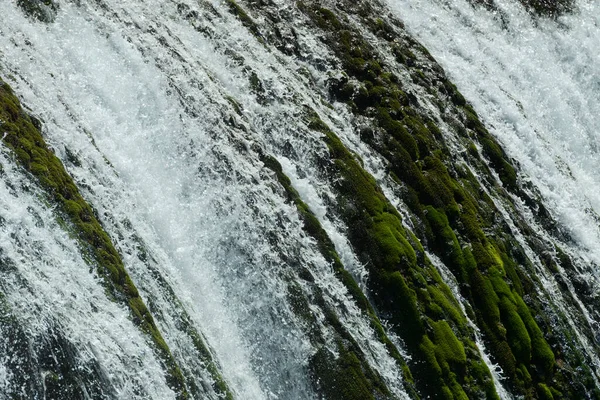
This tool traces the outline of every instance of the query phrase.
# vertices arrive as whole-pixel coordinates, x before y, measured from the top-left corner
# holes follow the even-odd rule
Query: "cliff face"
[[[38,195],[94,274],[110,302],[125,311],[156,358],[169,393],[176,398],[283,398],[371,399],[396,398],[600,398],[595,367],[598,349],[589,315],[599,311],[593,288],[578,278],[578,262],[560,246],[571,240],[546,208],[538,190],[523,179],[525,173],[507,154],[430,53],[407,32],[399,16],[375,1],[298,2],[286,5],[273,0],[134,5],[97,1],[71,4],[25,1],[17,4],[40,24],[67,24],[60,14],[83,15],[108,36],[120,59],[105,61],[117,73],[132,62],[144,87],[139,93],[135,75],[123,106],[155,100],[151,115],[126,115],[104,104],[119,99],[119,85],[105,87],[81,74],[81,93],[69,100],[72,87],[57,91],[61,112],[43,104],[55,94],[33,100],[62,68],[40,58],[50,70],[48,80],[34,80],[8,60],[2,78],[15,86],[16,96],[5,82],[0,90],[0,130],[4,132],[5,158],[37,187]],[[30,358],[24,379],[8,386],[16,397],[110,398],[125,394],[156,397],[141,381],[131,393],[103,373],[101,354],[84,375],[77,372],[82,350],[60,331],[40,334],[64,341],[60,351],[71,356],[48,364],[49,353],[23,350],[21,358]],[[168,264],[175,264],[191,282],[208,273],[194,254],[211,261],[215,284],[222,288],[231,326],[215,328],[196,311],[213,303],[192,296]],[[39,339],[26,334],[26,318],[14,299],[15,286],[1,285],[7,318],[0,318],[0,328],[20,347]],[[217,336],[237,330],[259,391],[238,376]],[[557,15],[570,9],[570,3],[527,2],[532,12]],[[27,114],[16,98],[30,84],[28,98],[35,102]],[[102,114],[111,131],[89,121],[85,112]],[[122,118],[151,118],[158,131],[141,122],[142,129]],[[162,197],[147,178],[178,192]],[[182,244],[169,248],[170,235],[178,235],[177,223],[183,231]],[[164,168],[180,173],[161,181],[162,155],[167,155]],[[74,44],[50,29],[64,51]],[[10,376],[17,376],[20,363],[3,363]],[[118,185],[132,184],[130,197],[120,197]],[[165,84],[157,89],[145,80],[154,74]],[[210,236],[213,231],[224,235],[215,241],[185,238]],[[52,131],[89,138],[90,145]],[[27,266],[13,256],[5,265]],[[191,263],[179,254],[189,247]],[[217,221],[224,226],[205,225],[206,219]],[[161,200],[161,207],[153,208],[146,203]],[[3,267],[6,276],[19,273]],[[122,211],[116,204],[130,202]]]

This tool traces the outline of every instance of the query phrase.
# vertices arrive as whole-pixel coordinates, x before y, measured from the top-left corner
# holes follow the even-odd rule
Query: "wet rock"
[[[574,8],[574,0],[520,0],[522,4],[532,12],[539,15],[555,17],[570,11]],[[494,11],[500,11],[497,7],[495,0],[471,0],[476,4],[480,4]]]
[[[55,0],[18,0],[17,2],[18,6],[22,9],[25,14],[42,22],[49,23],[54,22],[59,9],[59,3]]]

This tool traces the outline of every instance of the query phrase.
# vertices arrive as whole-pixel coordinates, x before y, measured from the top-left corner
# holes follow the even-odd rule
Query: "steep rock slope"
[[[580,299],[568,277],[574,263],[559,247],[563,232],[545,209],[535,189],[522,184],[519,172],[427,50],[407,34],[402,23],[377,2],[357,1],[279,3],[275,1],[228,1],[223,4],[168,3],[170,26],[150,4],[141,14],[154,25],[146,29],[133,9],[101,1],[62,5],[66,12],[76,11],[111,24],[165,75],[172,98],[190,121],[200,120],[218,105],[215,122],[219,132],[198,145],[219,144],[235,149],[233,155],[214,150],[214,158],[201,152],[190,139],[190,162],[202,179],[223,174],[226,182],[255,190],[235,212],[221,209],[222,215],[246,213],[262,224],[252,239],[264,246],[267,257],[256,258],[243,237],[216,249],[243,260],[247,273],[226,275],[225,287],[240,291],[237,280],[251,279],[259,271],[266,292],[285,292],[263,307],[259,298],[250,300],[254,315],[240,317],[235,324],[277,355],[286,355],[292,339],[274,340],[250,321],[255,318],[271,329],[302,337],[306,362],[283,373],[297,373],[307,381],[291,390],[276,361],[250,357],[261,387],[282,396],[339,399],[398,398],[494,398],[511,394],[528,398],[597,397],[597,346],[584,307],[595,308],[593,297]],[[7,133],[4,139],[19,164],[36,178],[59,220],[77,239],[84,258],[98,267],[111,299],[130,310],[130,318],[148,335],[165,371],[167,386],[179,397],[245,397],[244,385],[227,385],[235,379],[221,365],[227,362],[216,346],[208,347],[200,332],[205,328],[188,315],[189,306],[178,299],[180,289],[163,278],[155,252],[129,223],[114,222],[108,202],[84,187],[92,205],[105,211],[95,215],[40,137],[41,125],[23,113],[7,85],[3,87],[2,127]],[[216,73],[202,83],[195,75],[192,34],[207,38],[224,53],[237,82],[246,81],[246,93],[233,93]],[[221,36],[220,24],[234,24],[238,19],[246,49]],[[83,163],[65,144],[57,154],[76,176]],[[130,279],[121,260],[131,251],[145,266]],[[17,87],[26,88],[28,80],[9,60],[7,66]],[[82,394],[69,383],[57,386],[56,394],[77,399]],[[271,202],[286,211],[272,218],[256,204]],[[186,335],[196,348],[194,356],[185,355],[177,337]],[[55,16],[42,21],[60,23],[61,8],[51,2]],[[110,167],[114,155],[94,145]],[[133,282],[154,305],[148,311]],[[98,218],[122,252],[121,256],[97,222]],[[93,392],[92,397],[110,397],[109,390]],[[39,19],[40,9],[24,7]],[[249,165],[253,173],[236,167],[237,163]],[[243,286],[239,296],[256,294]],[[241,215],[240,226],[253,232]],[[502,383],[493,363],[501,366]],[[242,178],[227,176],[232,169]],[[49,393],[45,387],[31,393]],[[258,68],[267,58],[268,68]]]

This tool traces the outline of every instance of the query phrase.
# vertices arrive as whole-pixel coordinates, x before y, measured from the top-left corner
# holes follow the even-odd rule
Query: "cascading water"
[[[361,335],[356,339],[372,353],[370,357],[399,397],[403,393],[398,367],[382,347],[321,256],[316,254],[309,238],[298,236],[302,229],[292,207],[285,204],[264,180],[251,154],[243,148],[262,139],[224,125],[222,119],[239,117],[223,97],[228,93],[246,108],[245,117],[258,123],[285,109],[285,105],[262,116],[241,70],[222,54],[237,50],[236,39],[252,46],[247,55],[261,58],[270,56],[248,36],[224,37],[225,32],[239,31],[240,24],[225,13],[214,43],[209,42],[184,20],[165,27],[161,16],[166,12],[179,19],[175,3],[159,4],[141,3],[130,9],[117,3],[104,5],[120,13],[104,16],[104,7],[63,5],[58,19],[50,27],[31,23],[9,3],[2,4],[1,14],[11,16],[4,26],[3,69],[15,74],[16,87],[24,92],[24,100],[46,124],[49,141],[68,160],[70,170],[124,255],[126,265],[145,297],[163,313],[158,322],[180,363],[195,364],[189,338],[183,336],[169,312],[168,296],[152,274],[158,273],[172,285],[216,355],[223,374],[234,393],[243,398],[313,398],[312,390],[306,379],[306,363],[313,350],[286,303],[287,275],[295,273],[280,255],[314,267],[312,271],[330,303],[343,304],[348,313],[341,318],[348,329]],[[158,272],[143,264],[149,258]],[[273,76],[290,73],[281,67]],[[172,59],[170,52],[177,52],[181,60]],[[167,37],[175,42],[167,44],[159,40]],[[211,380],[205,371],[198,379]],[[149,396],[167,399],[166,394]],[[271,237],[277,237],[277,243],[269,243]],[[147,31],[151,26],[162,33]],[[127,376],[125,367],[117,371]]]
[[[600,207],[597,170],[598,163],[597,136],[600,101],[600,93],[597,79],[600,63],[596,50],[599,44],[598,27],[600,20],[600,9],[596,2],[580,1],[576,3],[574,12],[554,18],[533,17],[519,1],[499,1],[492,10],[482,6],[474,6],[468,1],[418,1],[404,2],[389,0],[389,5],[441,63],[461,90],[468,98],[510,155],[520,163],[525,179],[532,182],[540,191],[553,214],[561,223],[566,237],[578,247],[577,252],[590,267],[586,271],[596,283],[600,234],[597,214]]]
[[[392,157],[378,146],[370,127],[374,106],[361,115],[358,86],[348,104],[332,96],[332,82],[357,79],[333,62],[339,49],[325,41],[321,17],[342,31],[344,27],[321,7],[316,18],[303,2],[141,1],[92,0],[44,2],[43,23],[23,12],[22,2],[0,2],[0,77],[10,84],[29,112],[42,121],[44,138],[66,168],[114,244],[182,373],[185,391],[165,374],[169,363],[131,319],[126,306],[109,296],[64,216],[38,186],[33,175],[18,168],[7,146],[2,149],[0,235],[0,334],[12,340],[0,345],[0,398],[212,398],[266,399],[411,398],[442,393],[513,396],[498,368],[490,333],[475,326],[484,318],[469,306],[451,260],[438,250],[420,217],[406,199],[407,184],[391,173]],[[455,155],[447,157],[491,188],[484,191],[541,275],[545,291],[557,284],[533,250],[537,237],[560,246],[576,260],[578,271],[596,282],[600,243],[596,214],[600,200],[592,184],[597,153],[593,143],[599,92],[593,73],[599,64],[590,51],[596,42],[597,5],[581,2],[574,13],[550,20],[533,17],[514,1],[502,1],[493,11],[467,2],[387,1],[388,8],[426,45],[522,169],[520,178],[538,189],[563,235],[549,236],[518,197],[499,194],[498,175],[482,176],[483,167],[467,157],[457,123],[460,113],[441,101],[413,69],[414,60],[437,79],[444,74],[418,46],[400,56],[388,50],[397,43],[371,28],[348,4],[318,3],[344,13],[342,20],[377,50],[382,65],[408,95],[404,108],[413,107],[433,133],[433,123]],[[412,311],[389,290],[373,265],[378,254],[366,256],[347,217],[358,203],[338,188],[344,177],[331,171],[343,162],[349,171],[359,165],[368,185],[356,189],[359,200],[370,189],[388,212],[365,220],[402,220],[394,233],[378,232],[376,246],[395,252],[386,235],[412,249],[399,261],[417,263],[426,272],[390,273],[389,281],[413,274],[409,292],[427,299],[419,309],[427,327],[415,344],[382,299],[404,305],[399,314]],[[555,347],[584,344],[590,365],[597,360],[596,350],[585,330],[579,331],[572,306],[562,299],[547,310],[549,319],[571,315],[569,331],[551,344]],[[560,271],[586,322],[592,324],[598,310],[577,292],[578,278]],[[549,392],[550,379],[540,372],[529,385],[528,394]],[[421,384],[419,364],[429,364],[441,375]],[[539,328],[518,309],[534,341]],[[529,218],[535,239],[524,238],[522,220]],[[529,306],[512,298],[503,311]],[[469,379],[455,381],[456,371],[468,371]],[[510,325],[507,342],[516,346]],[[355,226],[366,223],[352,214]],[[430,143],[419,142],[421,153]]]
[[[585,284],[570,289],[576,295],[597,296],[600,235],[598,213],[600,209],[597,170],[598,164],[597,135],[600,95],[597,76],[600,69],[600,61],[595,50],[600,44],[598,28],[600,9],[595,2],[579,1],[574,4],[573,12],[553,18],[532,16],[519,1],[498,1],[490,8],[467,1],[448,2],[440,1],[402,2],[391,0],[387,4],[403,19],[409,29],[421,40],[444,67],[462,92],[466,95],[507,151],[522,167],[523,179],[532,183],[542,194],[545,204],[560,224],[562,244],[578,259],[576,276],[570,278]],[[588,323],[597,329],[598,311],[593,303],[579,302]]]
[[[85,391],[110,397],[133,398],[153,397],[170,398],[174,394],[161,380],[161,367],[138,330],[128,318],[126,313],[107,298],[94,275],[89,273],[74,241],[58,225],[49,209],[39,199],[40,195],[29,180],[11,166],[11,162],[4,151],[0,162],[3,167],[1,232],[2,250],[1,257],[2,291],[7,295],[0,298],[2,310],[2,340],[3,367],[9,371],[2,379],[2,398],[33,398],[38,389],[39,377],[51,374],[49,381],[63,378],[56,374],[57,368],[78,369],[77,381],[69,383],[83,387]],[[130,369],[137,372],[125,375],[118,372]]]

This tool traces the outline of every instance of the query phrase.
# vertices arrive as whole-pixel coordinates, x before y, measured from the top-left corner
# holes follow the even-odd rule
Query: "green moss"
[[[551,387],[549,388],[554,399],[558,399],[567,398],[561,392],[557,390],[553,387]],[[599,390],[595,390],[592,397],[596,397],[597,398],[599,394],[598,391]]]
[[[539,367],[539,371],[546,377],[548,378],[552,377],[555,365],[555,357],[548,343],[545,339],[541,330],[531,315],[530,311],[521,298],[515,295],[515,297],[518,312],[524,322],[531,340],[532,354],[532,361]]]
[[[377,119],[380,126],[390,135],[397,140],[400,145],[406,150],[411,157],[412,160],[416,160],[420,158],[419,149],[417,142],[412,135],[402,123],[393,119],[390,115],[387,107],[379,107],[377,111]],[[376,102],[376,99],[370,101]]]
[[[442,259],[451,270],[455,276],[461,277],[464,279],[467,275],[468,269],[464,258],[463,253],[457,238],[449,223],[448,219],[443,211],[439,211],[430,206],[425,207],[426,213],[426,217],[430,227],[431,235],[434,237],[434,241],[442,257]]]
[[[507,254],[503,252],[501,255],[501,259],[506,275],[509,279],[512,286],[516,292],[519,297],[523,296],[525,292],[522,285],[520,277],[516,270],[517,266],[516,262],[510,258],[509,258]]]
[[[402,267],[400,265],[412,265],[416,263],[416,253],[405,237],[398,220],[391,214],[383,213],[374,218],[374,223],[370,230],[370,233],[373,240],[379,243],[380,258],[382,258],[383,264],[387,269],[394,270]]]
[[[310,359],[309,363],[311,370],[320,380],[318,387],[328,400],[363,400],[376,399],[372,393],[372,388],[369,384],[361,368],[361,364],[354,354],[350,352],[343,353],[336,358],[327,348],[322,348]]]
[[[491,249],[488,243],[472,242],[472,253],[475,259],[480,270],[485,271],[498,266],[498,260],[495,256],[493,252],[489,251]]]
[[[454,400],[454,396],[452,392],[447,386],[443,386],[442,388],[441,395],[442,396],[441,398],[445,400]]]
[[[477,214],[471,211],[472,210],[468,210],[460,215],[460,220],[462,224],[464,235],[471,241],[480,242],[485,240],[485,235],[482,230],[477,219]]]
[[[458,106],[462,106],[466,105],[466,100],[458,90],[454,84],[447,80],[445,80],[444,83],[446,93],[450,96],[451,100],[454,104]]]
[[[261,42],[263,41],[258,25],[255,22],[245,11],[241,6],[239,6],[235,0],[226,0],[230,10],[255,37]]]
[[[507,340],[518,363],[528,364],[531,360],[531,353],[532,349],[531,344],[531,339],[528,334],[527,329],[520,316],[515,305],[506,297],[503,297],[500,303],[501,319],[506,329]]]
[[[351,229],[349,233],[352,243],[360,254],[368,254],[367,264],[370,268],[371,291],[379,308],[391,313],[391,319],[400,329],[401,336],[412,350],[416,360],[411,363],[411,368],[416,371],[420,379],[417,383],[420,389],[437,396],[441,393],[442,387],[454,388],[461,387],[455,376],[464,373],[464,367],[455,362],[445,362],[447,368],[442,375],[438,370],[439,364],[427,361],[428,347],[422,343],[444,346],[436,341],[442,338],[441,333],[437,338],[433,332],[428,336],[421,316],[429,312],[432,318],[437,318],[441,315],[448,315],[456,324],[460,324],[461,335],[468,333],[457,305],[440,295],[440,290],[445,293],[450,293],[435,270],[430,267],[424,269],[418,265],[415,247],[410,242],[414,236],[408,235],[402,226],[400,216],[384,197],[373,178],[364,171],[333,132],[313,114],[309,119],[309,127],[323,133],[337,172],[342,178],[339,182],[339,190],[342,215]],[[430,294],[431,286],[426,285],[424,291],[417,292],[413,288],[420,284],[423,275],[445,289],[433,289]],[[425,376],[434,377],[443,384],[430,386],[423,378]],[[450,348],[459,340],[453,331],[443,333],[454,337]],[[488,370],[484,375],[473,378],[481,382],[489,372]],[[454,393],[458,397],[466,395],[461,388],[460,393]],[[423,336],[428,340],[423,342]]]
[[[479,270],[475,270],[470,280],[471,288],[475,302],[477,308],[489,326],[497,325],[500,321],[499,299],[490,281],[484,278],[484,277]]]
[[[179,398],[184,399],[188,397],[181,371],[175,362],[150,313],[139,295],[110,239],[96,219],[90,206],[81,196],[77,188],[57,157],[48,148],[39,130],[35,127],[30,118],[20,107],[19,102],[8,85],[0,80],[0,120],[7,122],[3,127],[7,133],[4,143],[14,151],[17,162],[38,179],[42,188],[47,192],[49,199],[53,201],[69,223],[84,252],[92,259],[100,274],[104,279],[104,283],[114,299],[121,299],[130,308],[134,322],[151,338],[156,350],[165,364],[167,383],[177,393]]]
[[[390,45],[397,60],[433,98],[437,102],[450,129],[454,129],[466,150],[463,154],[469,165],[463,165],[444,141],[444,136],[435,123],[416,106],[418,99],[406,95],[401,88],[402,82],[386,64],[390,59],[371,46],[360,31],[353,27],[354,19],[364,21],[376,35],[387,38],[394,26],[382,27],[364,6],[366,2],[360,0],[351,5],[343,1],[325,10],[319,2],[303,1],[298,7],[323,31],[322,40],[338,57],[339,65],[344,71],[345,77],[331,83],[330,93],[335,100],[345,102],[360,121],[371,121],[370,126],[361,129],[360,138],[388,162],[386,166],[411,214],[409,222],[428,250],[440,257],[456,276],[463,296],[473,307],[473,314],[496,361],[503,367],[509,388],[523,397],[534,393],[539,382],[562,388],[570,383],[547,383],[557,378],[554,354],[561,345],[554,341],[551,346],[545,341],[552,333],[533,283],[516,261],[520,247],[499,221],[497,208],[478,180],[495,182],[488,166],[497,173],[505,189],[519,194],[516,171],[500,146],[489,133],[473,109],[444,74],[424,69],[419,58],[428,57],[419,45],[409,39],[397,38]],[[479,393],[495,393],[481,381],[489,378],[487,371],[478,372],[478,362],[471,362],[468,334],[454,305],[435,281],[435,274],[429,270],[423,250],[414,245],[400,222],[400,218],[380,192],[373,180],[365,173],[336,136],[313,112],[307,125],[323,134],[333,160],[326,173],[337,183],[338,213],[348,227],[350,240],[370,273],[370,293],[378,310],[399,326],[405,321],[406,331],[401,327],[397,331],[416,356],[410,368],[415,368],[417,380],[435,377],[438,390],[422,383],[422,392],[435,398],[454,393],[458,397],[463,396],[453,389],[458,381],[469,397],[485,386]],[[468,369],[455,368],[450,375],[440,377],[433,363],[425,362],[427,346],[420,348],[424,334],[435,348],[437,344],[432,324],[443,319],[449,323],[453,333],[464,345]],[[409,311],[403,316],[396,315],[398,303]],[[401,236],[411,245],[416,258],[411,257]],[[492,191],[504,196],[502,188],[494,187]],[[416,327],[419,336],[407,331]],[[430,366],[419,370],[418,363]]]
[[[504,152],[494,140],[490,139],[492,138],[487,136],[482,138],[480,141],[482,143],[484,156],[488,157],[493,167],[497,170],[502,183],[506,185],[510,189],[514,190],[517,186],[517,175],[515,169],[510,165]]]
[[[218,367],[200,334],[198,333],[191,323],[188,315],[184,312],[181,319],[183,323],[182,329],[191,337],[194,346],[205,362],[206,367],[213,380],[213,388],[220,397],[226,400],[232,400],[234,399],[233,395],[218,369]],[[199,396],[201,392],[198,388],[195,395]],[[190,377],[191,382],[195,377]]]
[[[431,296],[432,301],[439,309],[441,313],[438,319],[448,319],[453,321],[459,325],[463,325],[467,323],[465,317],[459,310],[459,305],[455,302],[457,301],[452,295],[448,287],[444,285],[440,287],[436,285],[431,285],[426,289]]]
[[[420,345],[420,349],[423,355],[424,360],[430,367],[431,372],[433,372],[432,376],[434,380],[433,384],[441,384],[441,386],[446,386],[440,383],[440,378],[442,375],[442,369],[439,364],[437,360],[436,353],[436,347],[433,343],[428,336],[422,336],[422,341]]]
[[[441,320],[433,323],[434,335],[437,344],[436,349],[436,357],[443,362],[450,363],[465,364],[467,360],[463,345],[457,338],[449,325],[446,321]]]
[[[416,343],[424,333],[425,329],[421,317],[417,302],[417,296],[415,291],[408,287],[407,281],[401,273],[397,271],[390,274],[383,273],[381,285],[385,295],[386,304],[393,309],[404,311],[396,315],[395,319],[405,327],[406,332],[404,336],[405,340]]]
[[[305,231],[315,239],[322,254],[332,265],[337,276],[347,289],[357,304],[367,316],[380,339],[386,346],[390,354],[396,359],[400,366],[405,366],[405,362],[396,348],[388,338],[370,303],[354,279],[342,264],[333,244],[317,219],[292,186],[290,180],[283,172],[281,166],[277,160],[271,156],[261,155],[264,164],[275,173],[277,179],[284,189],[289,201],[294,203],[304,224]],[[323,348],[311,360],[311,370],[315,380],[317,388],[330,399],[338,399],[341,392],[345,396],[350,395],[344,390],[340,391],[336,389],[341,384],[346,385],[346,379],[352,379],[352,391],[356,390],[360,395],[373,397],[373,393],[387,393],[388,389],[380,378],[370,368],[367,361],[359,351],[351,349],[339,343],[338,350],[343,355],[335,361],[329,352]],[[297,284],[290,284],[289,289],[290,302],[295,314],[310,324],[318,325],[308,306],[308,302]],[[337,332],[340,338],[352,343],[353,339],[345,330],[339,321],[333,310],[328,310],[323,300],[316,302],[326,309],[327,319]],[[327,127],[318,120],[313,120],[312,125],[317,128]],[[409,371],[405,371],[405,378],[409,384],[413,380]],[[319,344],[323,339],[315,339]]]
[[[551,390],[545,384],[541,383],[540,382],[537,386],[537,392],[540,400],[554,400],[554,397]]]
[[[316,18],[317,23],[324,27],[330,27],[334,29],[344,29],[341,23],[333,12],[327,8],[321,7],[316,10],[317,20]]]
[[[305,296],[303,295],[302,290],[297,284],[291,283],[288,288],[288,294],[289,302],[295,315],[298,316],[310,324],[313,320],[313,317],[310,308],[309,304]]]

